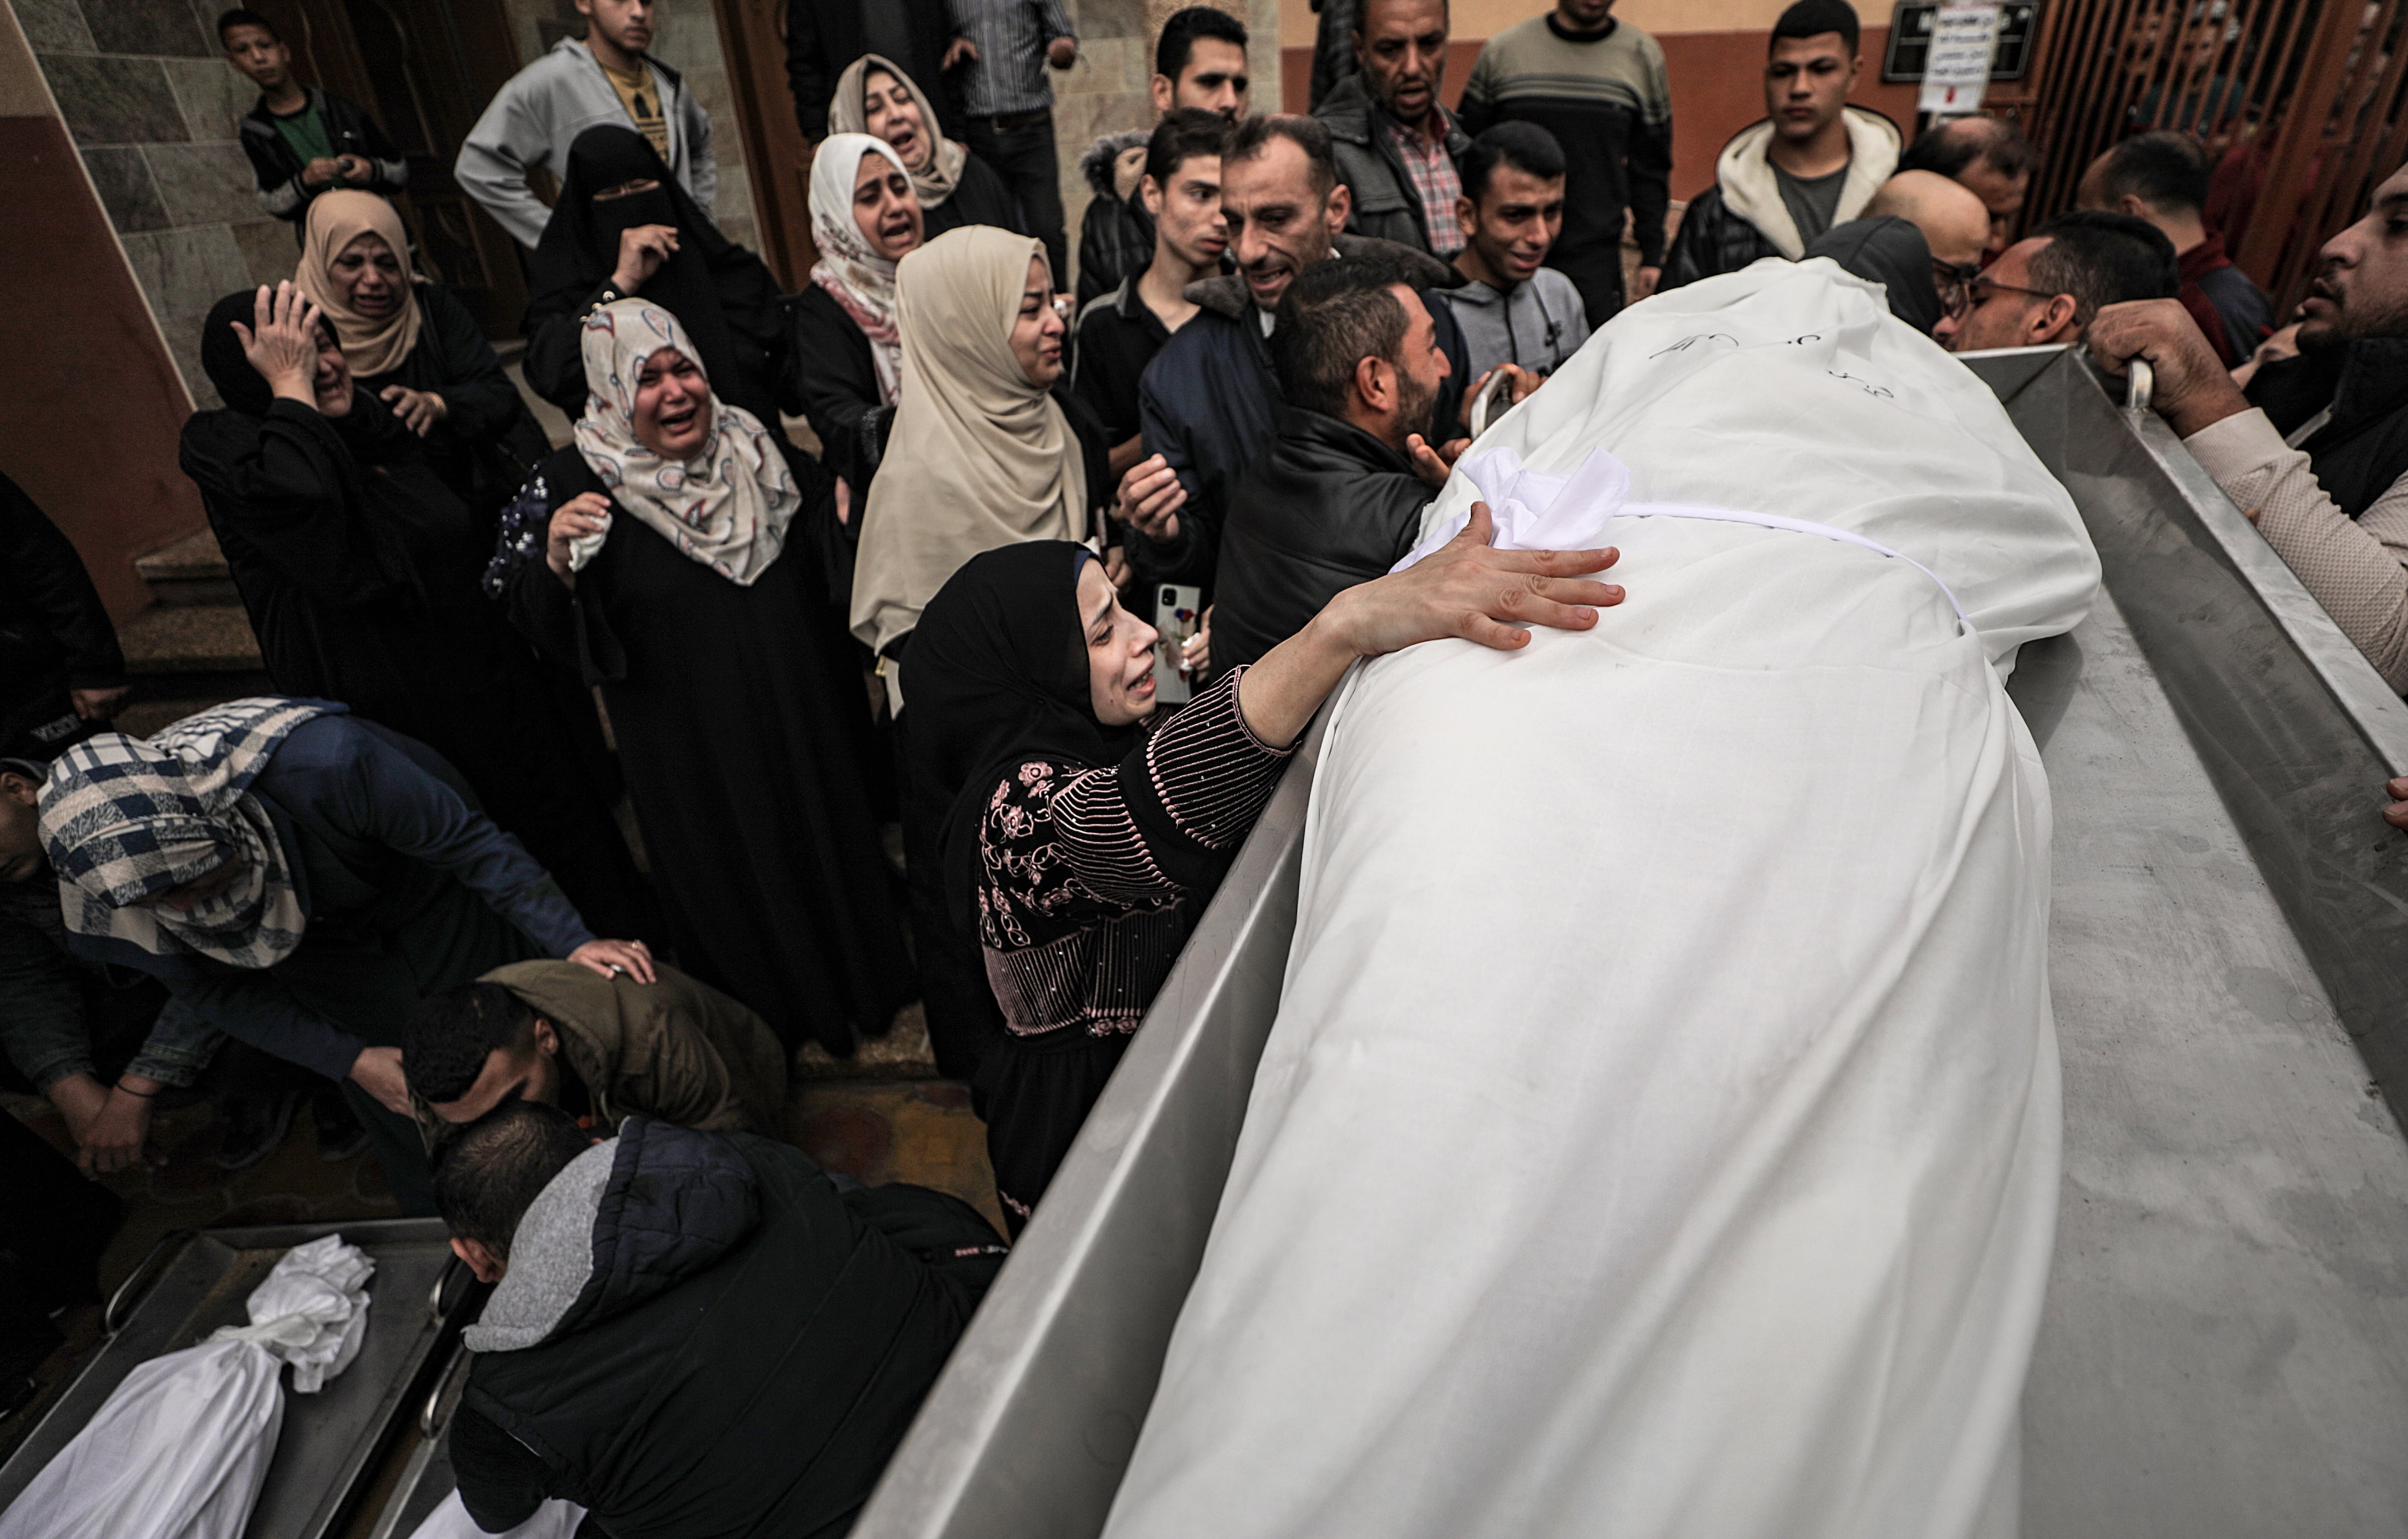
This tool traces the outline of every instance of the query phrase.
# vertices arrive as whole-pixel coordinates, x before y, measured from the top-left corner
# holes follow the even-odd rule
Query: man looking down
[[[1298,631],[1341,590],[1385,575],[1419,538],[1420,513],[1447,477],[1449,464],[1428,444],[1433,408],[1450,366],[1420,295],[1392,269],[1369,259],[1347,258],[1310,270],[1289,287],[1271,345],[1284,403],[1276,438],[1240,484],[1223,548],[1212,645],[1216,669],[1249,664]]]
[[[777,1133],[781,1123],[787,1071],[780,1044],[764,1020],[738,1001],[666,965],[649,984],[622,974],[604,976],[572,963],[538,960],[497,968],[475,981],[439,991],[417,1006],[405,1036],[403,1064],[421,1133],[429,1148],[501,1104],[520,1099],[562,1107],[583,1125],[609,1130],[633,1114],[704,1131]]]
[[[2399,359],[2408,333],[2408,168],[2377,186],[2369,213],[2325,244],[2299,331],[2302,362],[2332,361],[2340,383],[2325,407],[2286,436],[2237,388],[2187,309],[2169,298],[2103,310],[2091,329],[2090,346],[2113,368],[2144,357],[2156,370],[2154,407],[2392,688],[2408,693],[2408,383]]]
[[[839,1535],[857,1514],[994,1275],[1006,1247],[974,1209],[945,1194],[908,1186],[840,1188],[797,1149],[750,1134],[710,1134],[631,1116],[614,1137],[596,1144],[560,1109],[513,1101],[463,1130],[440,1153],[434,1182],[454,1251],[494,1292],[463,1340],[476,1355],[448,1443],[466,1511],[487,1533],[509,1531],[552,1497],[583,1504],[614,1539],[717,1539],[717,1535]]]
[[[1970,305],[1964,311],[1944,316],[1933,332],[1935,339],[1954,352],[2081,342],[2091,319],[2106,306],[2149,298],[2172,298],[2180,287],[2172,243],[2147,221],[2117,213],[2076,212],[2059,217],[2008,250],[1969,284]]]
[[[2272,301],[2229,257],[2223,236],[2205,228],[2204,214],[2212,170],[2207,152],[2186,134],[2155,131],[2124,139],[2098,156],[2085,171],[2076,193],[2081,207],[2122,213],[2144,220],[2166,235],[2177,253],[2181,281],[2180,300],[2228,368],[2243,363],[2275,327]]]
[[[1807,246],[1806,257],[1829,256],[1851,273],[1885,284],[1891,312],[1929,335],[1943,315],[1961,316],[1971,303],[1969,286],[1979,274],[1979,261],[1989,226],[1987,211],[1971,190],[1930,171],[1908,171],[1892,178],[1867,206],[1866,218],[1838,225]]]

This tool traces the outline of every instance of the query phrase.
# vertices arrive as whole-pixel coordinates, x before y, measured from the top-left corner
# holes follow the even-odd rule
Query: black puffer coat
[[[1223,535],[1211,646],[1215,671],[1252,663],[1299,630],[1341,590],[1386,574],[1412,547],[1418,536],[1421,513],[1435,494],[1396,450],[1349,422],[1291,406],[1282,411],[1277,436],[1241,481]]]
[[[2252,404],[2263,407],[2278,431],[2289,435],[2329,406],[2333,415],[2300,446],[2307,451],[2317,481],[2346,515],[2356,520],[2408,471],[2408,337],[2361,337],[2339,352],[2312,353],[2261,366],[2245,392]]]
[[[708,1134],[631,1116],[616,1138],[566,1167],[529,1209],[510,1249],[509,1270],[466,1342],[478,1354],[450,1437],[451,1456],[468,1514],[490,1533],[523,1523],[547,1496],[580,1503],[615,1539],[795,1539],[843,1533],[868,1495],[1000,1262],[1002,1244],[967,1204],[921,1188],[887,1187],[844,1193],[797,1148],[750,1134]]]
[[[1080,168],[1092,194],[1081,220],[1076,301],[1080,311],[1099,295],[1116,289],[1126,276],[1142,271],[1151,264],[1155,241],[1154,223],[1140,203],[1134,185],[1128,186],[1122,161],[1132,150],[1146,146],[1152,135],[1144,129],[1100,136],[1081,155]]]

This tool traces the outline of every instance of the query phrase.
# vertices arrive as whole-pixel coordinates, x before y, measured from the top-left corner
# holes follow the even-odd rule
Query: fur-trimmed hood
[[[1144,152],[1151,139],[1151,130],[1136,129],[1098,136],[1080,156],[1080,169],[1095,198],[1126,204],[1134,195],[1137,183],[1143,174]]]
[[[1451,290],[1468,281],[1454,267],[1428,253],[1401,244],[1374,237],[1340,234],[1333,242],[1338,255],[1378,257],[1397,265],[1415,288]],[[1254,306],[1241,274],[1230,273],[1191,283],[1182,292],[1187,300],[1233,321],[1250,316]]]

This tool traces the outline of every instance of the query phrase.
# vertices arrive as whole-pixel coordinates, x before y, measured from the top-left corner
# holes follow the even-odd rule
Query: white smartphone
[[[1471,436],[1476,439],[1483,435],[1491,421],[1512,405],[1510,395],[1505,395],[1503,408],[1498,406],[1498,399],[1510,384],[1510,378],[1500,370],[1494,371],[1476,394],[1467,414],[1468,423]]]
[[[1185,704],[1193,694],[1189,677],[1180,666],[1182,646],[1197,634],[1201,623],[1201,589],[1189,585],[1161,584],[1154,586],[1155,604],[1154,623],[1159,634],[1154,667],[1158,702],[1174,705]]]

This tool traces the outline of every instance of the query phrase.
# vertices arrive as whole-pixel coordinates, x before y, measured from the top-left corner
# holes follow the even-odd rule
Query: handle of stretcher
[[[123,1328],[135,1305],[165,1271],[166,1262],[197,1233],[191,1229],[179,1229],[168,1232],[155,1243],[129,1275],[111,1294],[104,1310],[103,1334],[113,1337]]]

